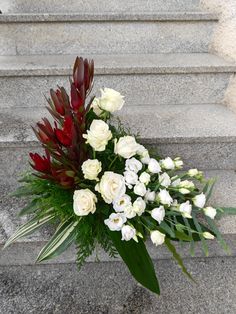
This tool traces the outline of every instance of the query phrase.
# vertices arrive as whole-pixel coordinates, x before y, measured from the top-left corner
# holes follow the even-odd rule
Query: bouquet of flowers
[[[13,195],[19,197],[29,197],[29,204],[21,210],[20,215],[29,215],[30,220],[19,228],[6,242],[6,246],[46,224],[56,224],[55,233],[39,253],[37,261],[41,262],[58,256],[74,243],[77,248],[77,264],[79,269],[98,244],[112,257],[119,254],[136,280],[154,293],[160,294],[159,285],[152,262],[145,245],[145,241],[150,238],[154,246],[165,245],[186,275],[191,278],[174,246],[175,242],[191,242],[191,254],[194,254],[194,241],[201,241],[204,252],[208,255],[207,240],[217,238],[224,249],[228,248],[214,222],[214,218],[225,212],[235,213],[235,208],[214,208],[206,205],[213,188],[214,180],[205,180],[202,172],[195,169],[180,171],[184,162],[178,157],[173,160],[169,157],[161,158],[154,153],[149,152],[144,146],[138,143],[136,138],[113,114],[116,110],[121,110],[124,104],[124,97],[117,91],[107,88],[102,89],[100,98],[93,97],[87,101],[93,85],[94,69],[94,61],[76,57],[72,79],[70,83],[70,97],[62,86],[55,91],[51,90],[47,108],[52,117],[52,122],[45,118],[33,129],[46,154],[30,153],[32,172],[26,175],[20,180],[22,184]]]

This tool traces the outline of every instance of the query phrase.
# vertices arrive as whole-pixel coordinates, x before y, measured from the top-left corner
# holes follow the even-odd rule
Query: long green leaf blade
[[[208,247],[205,239],[202,234],[203,234],[203,231],[200,224],[198,222],[196,217],[194,216],[196,215],[192,213],[192,216],[193,222],[196,228],[199,233],[199,236],[201,240],[202,246],[203,251],[206,256],[210,255],[209,254]]]

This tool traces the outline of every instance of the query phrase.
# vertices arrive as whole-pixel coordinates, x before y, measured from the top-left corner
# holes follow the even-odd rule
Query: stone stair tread
[[[232,62],[215,55],[208,53],[159,53],[155,54],[132,54],[86,55],[85,57],[94,59],[96,67],[95,68],[95,74],[147,74],[202,73],[223,73],[236,71],[236,64]],[[37,76],[66,75],[71,75],[71,66],[75,58],[75,55],[19,55],[15,56],[0,56],[0,77],[11,76]]]

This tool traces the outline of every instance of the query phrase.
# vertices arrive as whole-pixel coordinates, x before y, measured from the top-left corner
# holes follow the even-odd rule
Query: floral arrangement
[[[38,255],[37,261],[41,262],[58,256],[74,243],[77,248],[77,264],[79,269],[98,244],[112,257],[119,255],[128,267],[134,278],[144,286],[155,293],[160,294],[159,285],[152,261],[144,244],[149,237],[155,246],[165,245],[179,264],[185,274],[192,278],[185,267],[173,243],[178,242],[190,242],[190,253],[194,255],[194,242],[201,241],[204,253],[208,255],[207,240],[217,238],[226,251],[228,248],[216,226],[214,218],[228,212],[235,213],[235,208],[215,208],[206,205],[213,189],[214,180],[205,180],[202,172],[195,169],[180,171],[184,162],[178,157],[173,160],[169,157],[161,158],[147,150],[113,115],[114,111],[121,110],[124,104],[124,97],[117,91],[107,88],[101,91],[100,98],[93,97],[87,102],[88,97],[92,89],[94,73],[94,62],[77,57],[74,66],[69,96],[63,87],[58,87],[57,91],[51,90],[47,108],[52,117],[51,123],[46,117],[33,129],[45,152],[45,156],[30,152],[30,164],[34,171],[26,175],[20,180],[22,184],[13,195],[19,197],[29,197],[29,204],[21,210],[20,215],[30,215],[30,220],[19,228],[13,236],[7,241],[5,246],[49,223],[56,225],[55,233]]]

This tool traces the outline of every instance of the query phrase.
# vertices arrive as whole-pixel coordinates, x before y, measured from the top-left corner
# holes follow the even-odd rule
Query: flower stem
[[[118,157],[118,155],[116,155],[116,156],[110,164],[109,166],[109,170],[110,170],[114,163],[117,159]]]

